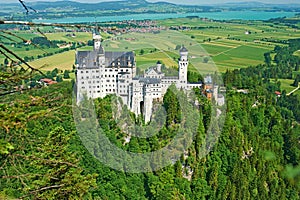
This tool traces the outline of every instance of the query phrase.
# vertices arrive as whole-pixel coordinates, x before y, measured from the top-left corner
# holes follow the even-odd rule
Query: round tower
[[[186,84],[187,82],[187,76],[188,62],[189,64],[188,59],[188,51],[183,45],[179,52],[180,53],[180,57],[178,65],[179,71],[179,80],[181,84]]]
[[[162,72],[162,63],[159,61],[157,61],[157,70],[158,72]]]
[[[184,46],[180,49],[179,53],[180,51],[180,60],[183,61],[188,61],[188,51]]]

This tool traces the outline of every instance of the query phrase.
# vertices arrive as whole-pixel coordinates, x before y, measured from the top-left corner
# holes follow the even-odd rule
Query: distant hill
[[[161,1],[161,2],[152,3],[145,0],[116,0],[116,1],[93,3],[84,3],[72,1],[50,1],[30,2],[26,2],[26,5],[39,12],[33,14],[28,17],[32,19],[37,18],[59,18],[67,15],[70,17],[78,16],[115,15],[137,14],[142,13],[181,13],[204,12],[236,11],[251,10],[264,10],[272,12],[275,11],[287,11],[300,12],[300,4],[269,4],[253,1],[237,3],[235,2],[221,4],[207,5],[184,5],[185,1],[182,1],[181,5]],[[16,16],[16,13],[19,13],[20,19],[24,13],[24,9],[20,3],[16,2],[17,3],[2,4],[0,8],[0,16]]]
[[[284,8],[293,7],[300,7],[300,4],[295,3],[293,4],[281,4],[265,3],[257,1],[251,1],[247,2],[230,2],[222,4],[218,4],[218,6],[223,6],[240,7],[248,7],[252,8],[267,7],[267,8],[276,7],[280,6]]]
[[[47,1],[29,2],[25,5],[27,5],[33,8],[38,11],[40,11],[53,8],[72,8],[76,10],[92,11],[99,10],[125,10],[127,9],[132,10],[141,8],[145,8],[153,6],[176,8],[182,7],[182,5],[179,6],[179,5],[171,3],[165,2],[158,2],[152,3],[145,0],[118,0],[116,1],[105,2],[95,3],[83,3],[72,1],[51,1],[53,2]],[[212,8],[209,6],[199,6],[183,5],[184,8]],[[11,5],[15,6],[19,4],[17,3],[12,3],[10,4],[5,4],[7,5]]]

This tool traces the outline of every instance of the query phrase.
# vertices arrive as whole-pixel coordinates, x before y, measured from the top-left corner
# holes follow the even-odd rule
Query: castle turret
[[[159,60],[157,63],[157,71],[159,72],[163,72],[161,71],[162,69],[161,70],[162,64]]]
[[[95,50],[99,50],[101,46],[101,42],[102,38],[98,30],[98,28],[96,28],[93,34],[94,49]]]
[[[179,71],[179,77],[180,83],[187,83],[187,76],[188,62],[189,64],[188,59],[188,51],[184,46],[180,49],[179,53],[180,51],[180,57],[178,65]]]

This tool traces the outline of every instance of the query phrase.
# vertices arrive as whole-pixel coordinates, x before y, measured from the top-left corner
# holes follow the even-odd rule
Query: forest
[[[1,93],[0,108],[0,199],[191,199],[300,199],[300,135],[300,96],[296,94],[287,95],[280,87],[280,78],[292,78],[299,82],[299,70],[300,58],[292,54],[300,48],[300,40],[288,40],[288,47],[276,46],[273,51],[265,53],[265,64],[246,68],[226,71],[223,75],[224,82],[227,89],[226,100],[226,117],[224,127],[216,144],[207,156],[201,157],[202,144],[210,122],[211,102],[206,99],[199,90],[194,91],[199,101],[199,126],[196,137],[185,155],[175,163],[157,171],[144,173],[131,173],[114,170],[100,162],[88,152],[77,133],[72,112],[72,95],[74,82],[64,81],[51,86],[24,91],[17,90],[12,93]],[[181,120],[177,102],[171,90],[169,90],[163,103],[167,112],[167,119],[163,127],[155,136],[148,138],[132,138],[128,144],[124,145],[124,134],[113,119],[111,103],[113,97],[109,96],[94,101],[97,119],[108,139],[119,147],[132,152],[147,152],[164,147],[174,136],[175,127]],[[14,87],[8,84],[13,77],[17,82],[26,77],[16,72],[12,78],[10,68],[1,67],[1,92]],[[189,80],[202,81],[202,77],[189,72]],[[239,89],[247,90],[247,93],[239,93]],[[276,90],[282,95],[275,95]],[[85,116],[90,113],[80,113]]]

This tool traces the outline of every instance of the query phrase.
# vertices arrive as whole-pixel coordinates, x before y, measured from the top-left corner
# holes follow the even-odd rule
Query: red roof
[[[56,84],[57,82],[52,80],[52,79],[45,78],[43,79],[39,80],[49,85]]]
[[[281,92],[277,91],[275,91],[276,96],[277,95],[281,95]]]

